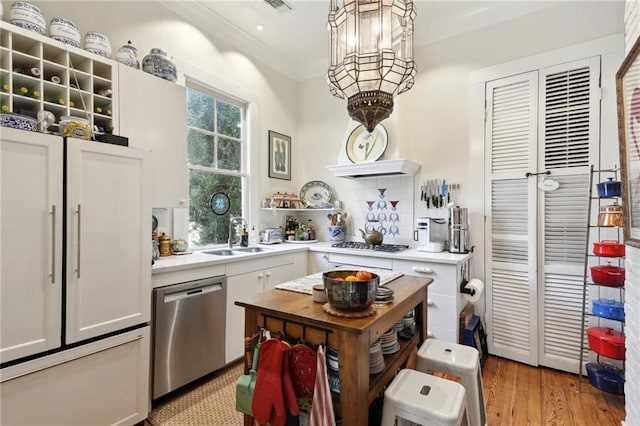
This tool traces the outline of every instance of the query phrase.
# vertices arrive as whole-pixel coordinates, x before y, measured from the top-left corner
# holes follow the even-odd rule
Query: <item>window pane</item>
[[[190,165],[197,165],[210,167],[214,167],[215,137],[211,135],[207,135],[197,131],[189,129],[188,132],[188,160]]]
[[[217,101],[218,113],[218,133],[235,138],[241,138],[241,111],[239,107],[222,101]]]
[[[218,147],[218,168],[228,170],[237,171],[241,171],[241,144],[236,141],[220,137],[219,136]]]
[[[214,99],[211,97],[192,89],[187,89],[187,125],[214,132],[215,131],[214,124],[215,111],[214,110]]]
[[[228,242],[228,229],[230,216],[240,216],[242,212],[242,198],[241,194],[242,184],[241,178],[236,176],[229,176],[207,172],[192,170],[190,172],[189,193],[190,202],[189,209],[189,245],[194,246],[200,246],[212,244],[223,244]],[[226,193],[230,201],[230,209],[225,215],[219,216],[213,213],[210,207],[210,200],[212,195],[220,191]]]

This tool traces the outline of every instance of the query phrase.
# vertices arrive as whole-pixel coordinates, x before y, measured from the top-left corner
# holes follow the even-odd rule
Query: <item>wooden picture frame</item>
[[[634,45],[626,57],[616,75],[616,84],[618,120],[619,145],[621,165],[621,179],[623,214],[624,238],[626,244],[640,248],[640,61],[638,57],[640,52],[640,38]]]
[[[269,144],[269,177],[278,179],[291,180],[291,137],[271,130],[268,131]]]

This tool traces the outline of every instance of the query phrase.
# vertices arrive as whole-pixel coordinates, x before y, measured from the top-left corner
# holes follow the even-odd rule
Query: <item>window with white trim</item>
[[[229,220],[231,216],[242,216],[244,208],[244,191],[248,177],[245,159],[248,151],[246,137],[246,103],[229,97],[199,83],[187,80],[187,133],[189,184],[189,243],[191,247],[201,247],[226,243],[229,237]]]

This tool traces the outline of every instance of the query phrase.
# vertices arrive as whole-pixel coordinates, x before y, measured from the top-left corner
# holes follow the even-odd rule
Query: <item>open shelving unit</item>
[[[591,276],[590,270],[592,266],[605,265],[612,265],[620,268],[624,268],[624,256],[616,257],[606,257],[595,254],[592,248],[594,242],[603,241],[615,241],[624,244],[623,231],[622,226],[601,226],[598,214],[594,217],[592,213],[601,211],[602,206],[613,205],[619,205],[620,196],[610,197],[600,197],[593,192],[594,182],[603,182],[609,177],[613,176],[614,180],[618,180],[619,172],[618,168],[597,170],[591,165],[589,192],[589,211],[587,215],[587,232],[584,269],[582,327],[580,346],[580,354],[578,391],[582,390],[583,377],[588,375],[584,372],[587,364],[592,358],[599,366],[624,375],[624,358],[608,358],[600,354],[589,345],[587,337],[589,327],[606,327],[624,334],[624,319],[615,319],[595,314],[591,308],[593,300],[601,299],[614,300],[624,305],[624,285],[619,287],[601,285],[594,282]]]
[[[0,20],[0,103],[3,112],[11,112],[34,117],[39,110],[51,111],[55,117],[55,125],[48,129],[53,132],[58,131],[58,124],[62,116],[74,116],[87,119],[91,127],[102,132],[112,129],[117,121],[117,74],[117,63],[113,61]],[[32,73],[32,68],[38,72]]]

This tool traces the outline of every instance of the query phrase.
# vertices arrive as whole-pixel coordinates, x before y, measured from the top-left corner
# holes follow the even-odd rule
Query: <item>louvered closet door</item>
[[[535,168],[537,131],[537,107],[538,81],[537,72],[532,72],[487,83],[486,135],[487,147],[487,174],[485,239],[487,258],[486,279],[488,344],[490,353],[533,365],[537,365],[537,352],[531,348],[537,348],[537,313],[535,224],[536,198],[531,195],[534,191],[534,180],[526,178],[525,174]]]
[[[549,367],[572,372],[578,372],[581,328],[583,276],[587,233],[587,219],[590,164],[599,165],[599,91],[600,61],[598,57],[542,69],[540,73],[540,96],[539,159],[538,169],[551,171],[551,178],[560,184],[556,191],[539,191],[539,267],[538,284],[539,364]]]
[[[490,353],[533,365],[541,365],[573,372],[577,371],[579,357],[583,267],[585,253],[588,200],[589,165],[598,164],[599,128],[599,59],[593,58],[552,67],[487,83],[487,112],[485,141],[487,147],[486,232],[487,274],[487,326]],[[557,182],[558,189],[546,191],[541,184],[546,179]],[[547,171],[552,174],[538,174]]]

